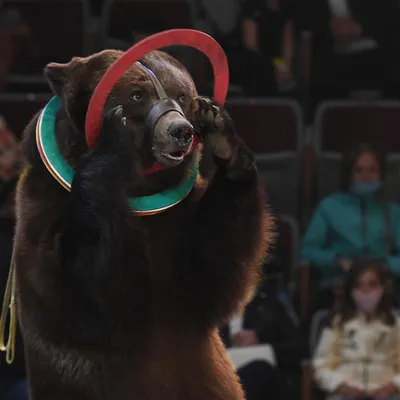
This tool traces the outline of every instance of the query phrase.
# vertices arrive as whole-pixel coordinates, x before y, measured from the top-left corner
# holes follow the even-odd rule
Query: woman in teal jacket
[[[351,268],[352,260],[357,259],[384,259],[396,277],[400,277],[400,208],[397,204],[388,202],[385,198],[384,189],[382,183],[385,179],[385,160],[383,155],[369,144],[362,144],[345,156],[343,162],[343,170],[341,190],[330,195],[322,200],[313,216],[303,239],[301,253],[301,259],[317,270],[323,287],[330,287],[336,278]]]

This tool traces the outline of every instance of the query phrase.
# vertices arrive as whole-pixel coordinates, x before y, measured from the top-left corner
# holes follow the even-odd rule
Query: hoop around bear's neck
[[[58,111],[61,107],[61,102],[59,97],[55,96],[46,105],[38,119],[36,127],[36,141],[39,152],[43,162],[50,173],[66,190],[70,191],[75,172],[62,155],[57,145],[55,133],[56,116]],[[178,204],[185,199],[192,189],[195,183],[198,172],[198,166],[197,163],[190,176],[179,185],[165,190],[159,193],[152,195],[133,198],[128,199],[129,206],[134,214],[144,216],[157,214],[166,210]]]

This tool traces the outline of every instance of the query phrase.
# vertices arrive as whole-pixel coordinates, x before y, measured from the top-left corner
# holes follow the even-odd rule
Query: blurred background
[[[13,201],[15,183],[20,171],[19,141],[24,127],[52,96],[43,76],[43,68],[49,61],[67,62],[74,56],[85,56],[106,48],[126,49],[146,36],[171,28],[195,28],[211,34],[224,48],[230,62],[231,82],[226,106],[233,118],[238,132],[256,154],[262,184],[266,187],[271,211],[276,217],[277,240],[264,264],[264,280],[244,315],[236,317],[221,331],[250,400],[273,398],[304,399],[331,397],[342,399],[394,399],[398,394],[397,386],[385,392],[386,380],[370,385],[363,380],[358,392],[342,377],[337,385],[327,385],[317,375],[321,365],[340,375],[340,367],[357,380],[348,369],[345,349],[338,349],[342,362],[328,367],[314,351],[322,335],[333,329],[330,316],[348,312],[353,319],[364,310],[353,295],[356,289],[368,295],[387,289],[386,279],[392,286],[390,308],[396,314],[396,290],[400,268],[400,67],[400,1],[394,0],[0,0],[0,290],[4,290],[8,271],[14,222]],[[180,60],[192,74],[200,94],[212,96],[213,88],[212,71],[207,59],[195,49],[174,46],[165,50]],[[0,362],[0,400],[27,399],[23,355],[20,360],[12,368]],[[353,350],[349,357],[370,371],[374,356]],[[395,378],[398,370],[381,362]],[[344,323],[337,331],[347,337]],[[385,349],[381,358],[394,359]],[[388,271],[387,279],[382,277],[380,267]],[[364,337],[361,327],[358,350]]]

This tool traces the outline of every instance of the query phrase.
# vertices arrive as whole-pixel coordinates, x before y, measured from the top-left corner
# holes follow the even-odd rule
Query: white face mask
[[[365,293],[359,290],[353,290],[352,295],[353,299],[358,309],[362,312],[367,313],[371,313],[375,311],[381,299],[383,292],[382,288],[371,293]]]

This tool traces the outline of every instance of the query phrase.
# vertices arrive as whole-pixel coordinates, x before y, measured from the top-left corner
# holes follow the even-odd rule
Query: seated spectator
[[[11,8],[3,8],[0,3],[0,52],[1,56],[0,61],[0,91],[5,91],[7,84],[8,76],[15,66],[19,58],[26,48],[26,44],[32,44],[30,29],[29,28],[18,11],[18,10]],[[33,46],[27,51],[34,52],[36,47]]]
[[[338,311],[334,313],[329,324],[322,332],[313,360],[315,378],[320,388],[329,394],[329,399],[342,400],[394,400],[400,392],[400,319],[391,307],[391,274],[384,263],[372,260],[356,262],[345,278],[343,294]]]
[[[105,1],[103,0],[91,0],[89,1],[91,10],[93,16],[97,17],[101,17],[104,6]]]
[[[400,30],[398,22],[400,14],[400,4],[394,0],[383,0],[378,3],[368,1],[348,0],[307,0],[304,6],[306,29],[312,33],[311,88],[311,95],[316,105],[325,98],[341,98],[349,96],[352,92],[373,91],[380,95],[392,91],[394,85],[398,90],[399,75],[394,70],[394,65],[398,66]]]
[[[243,11],[242,38],[245,53],[243,57],[243,77],[247,79],[243,82],[245,93],[250,96],[277,96],[279,92],[291,90],[294,86],[294,79],[292,70],[294,54],[293,0],[245,0]]]
[[[240,84],[240,78],[243,72],[240,67],[240,29],[241,7],[242,0],[187,0],[190,6],[193,23],[193,27],[210,35],[219,43],[224,50],[228,58],[230,73],[230,84]],[[195,57],[196,68],[189,69],[191,72],[201,67],[200,73],[204,82],[196,82],[196,84],[200,83],[200,91],[207,93],[209,92],[208,84],[213,81],[213,74],[211,66],[206,58],[201,56],[201,58]]]
[[[271,396],[274,398],[282,398],[282,387],[281,376],[277,369],[266,360],[260,357],[249,362],[238,368],[237,373],[240,379],[244,392],[245,390],[247,400],[263,400]],[[225,326],[221,331],[221,335],[228,347],[248,347],[260,344],[256,331],[252,329],[243,329],[241,325],[243,316],[236,316],[233,320],[230,325]]]
[[[0,91],[17,92],[34,92],[48,90],[45,80],[41,81],[27,83],[23,77],[34,76],[42,76],[44,65],[53,58],[43,54],[32,30],[23,17],[22,13],[18,10],[18,6],[13,7],[13,2],[4,2],[4,5],[0,0]],[[12,81],[9,79],[13,75],[19,79]]]
[[[238,375],[247,394],[246,400],[263,400],[267,398],[282,399],[293,398],[289,384],[290,378],[295,376],[298,372],[297,368],[303,352],[299,323],[292,307],[290,298],[285,289],[284,279],[283,275],[273,275],[269,272],[270,268],[275,269],[280,265],[280,261],[275,254],[267,259],[264,268],[264,278],[262,283],[256,291],[254,297],[247,306],[243,314],[235,317],[230,323],[221,329],[221,335],[227,347],[244,347],[262,344],[269,344],[273,349],[277,364],[277,369],[263,359],[255,359],[238,369]]]
[[[319,294],[318,299],[327,299],[324,305],[320,303],[319,307],[325,308],[330,306],[333,300],[331,295],[333,283],[344,274],[351,270],[354,261],[358,259],[381,259],[385,261],[396,276],[400,277],[400,207],[396,204],[389,202],[385,193],[385,158],[379,151],[369,144],[361,144],[345,155],[343,162],[342,181],[341,190],[330,195],[321,201],[314,214],[303,238],[301,253],[301,260],[308,263],[318,274],[321,279],[319,288],[323,291],[324,295]]]

